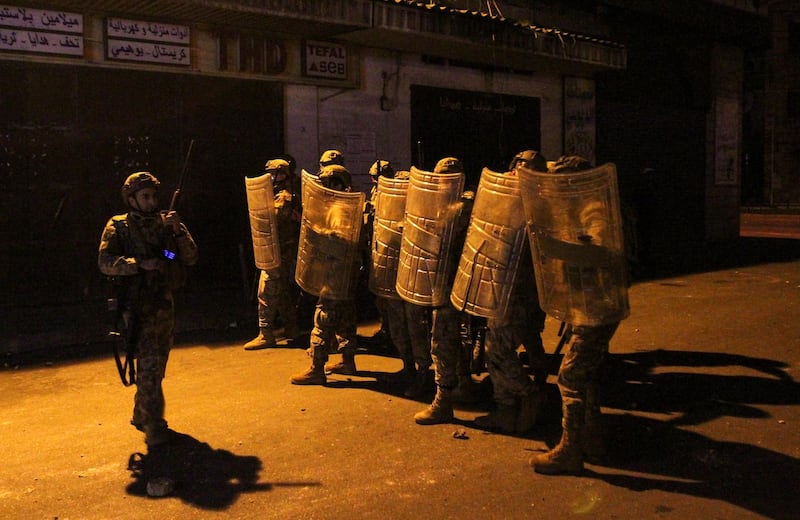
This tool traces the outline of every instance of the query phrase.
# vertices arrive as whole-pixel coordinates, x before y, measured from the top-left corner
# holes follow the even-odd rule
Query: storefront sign
[[[83,25],[83,15],[74,13],[0,5],[0,51],[19,51],[32,53],[74,56],[83,56],[84,50]]]
[[[190,33],[190,27],[182,25],[169,24],[114,18],[106,18],[106,59],[113,60],[145,62],[169,65],[189,66],[191,62]]]
[[[311,41],[305,41],[304,64],[304,75],[309,76],[331,79],[347,79],[347,55],[346,46],[327,42]]]

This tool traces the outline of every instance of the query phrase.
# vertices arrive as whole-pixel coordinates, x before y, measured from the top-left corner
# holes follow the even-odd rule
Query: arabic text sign
[[[83,35],[83,15],[74,13],[36,9],[14,6],[0,5],[0,26],[37,30],[48,32],[63,32]]]
[[[143,42],[109,39],[107,41],[107,58],[114,60],[123,60],[187,66],[190,64],[190,48],[185,46],[171,45],[148,42]]]
[[[140,21],[117,18],[106,18],[106,25],[107,34],[109,38],[119,38],[159,42],[182,44],[187,45],[190,41],[190,30],[189,26]]]
[[[83,46],[84,42],[82,36],[37,31],[15,30],[0,28],[0,50],[31,52],[75,56],[83,56],[84,50]]]

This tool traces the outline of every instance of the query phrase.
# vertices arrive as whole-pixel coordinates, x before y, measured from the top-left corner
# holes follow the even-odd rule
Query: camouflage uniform
[[[417,423],[425,425],[443,423],[453,419],[452,394],[459,384],[459,360],[462,356],[463,346],[461,335],[462,321],[462,313],[452,306],[448,297],[446,305],[431,308],[431,352],[435,374],[437,392],[431,405],[414,416]],[[471,196],[462,194],[461,202],[462,206],[453,228],[453,240],[450,246],[452,251],[460,252],[464,243],[471,213]],[[463,171],[460,160],[453,158],[446,158],[438,161],[434,173],[458,173]],[[447,270],[447,285],[444,290],[448,295],[451,290],[460,254],[454,254],[449,256],[451,264]]]
[[[355,302],[353,298],[345,299],[332,299],[320,296],[317,302],[314,315],[314,325],[310,335],[309,355],[312,359],[311,366],[304,372],[293,376],[289,379],[293,384],[306,385],[325,384],[326,380],[325,372],[352,375],[356,374],[355,357],[357,346],[357,328]],[[322,167],[319,176],[319,182],[328,188],[346,192],[352,191],[351,174],[341,165],[333,163]],[[331,350],[342,354],[342,362],[326,364]],[[350,273],[351,278],[355,279],[358,273]],[[330,216],[331,220],[336,220],[336,216]],[[323,158],[330,152],[323,153]],[[345,272],[341,276],[348,276]]]
[[[486,343],[487,369],[490,375],[497,409],[488,415],[476,418],[476,423],[481,427],[500,430],[506,433],[523,433],[533,428],[543,395],[540,391],[544,389],[547,374],[544,350],[541,337],[546,316],[539,305],[529,243],[526,239],[523,246],[506,316],[500,319],[490,319],[487,324]],[[517,154],[512,161],[507,175],[516,175],[517,164],[523,164],[537,171],[547,171],[546,159],[537,151],[527,150]],[[517,353],[519,345],[524,345],[532,369],[537,379],[537,387],[533,384]]]
[[[163,222],[162,213],[146,214],[132,208],[129,213],[115,216],[108,221],[102,233],[98,255],[98,267],[103,274],[113,277],[127,288],[128,301],[124,303],[132,316],[129,326],[134,326],[137,375],[132,424],[146,433],[147,444],[154,445],[165,440],[168,425],[164,419],[165,400],[162,389],[162,384],[173,339],[174,319],[174,308],[172,290],[182,283],[183,266],[194,265],[199,257],[197,247],[184,224],[180,224],[180,231],[175,234]],[[123,189],[123,199],[136,192],[137,182],[145,187],[158,185],[158,181],[148,173],[140,172],[129,177]],[[141,261],[161,257],[165,249],[176,252],[175,258],[160,271],[143,271],[140,267]]]
[[[598,398],[598,378],[609,349],[609,343],[619,325],[618,322],[595,326],[572,325],[571,336],[560,366],[557,380],[562,402],[562,435],[558,445],[547,453],[535,455],[530,459],[530,464],[536,472],[545,474],[580,473],[583,469],[584,459],[595,460],[602,457],[604,448],[599,422],[601,413]],[[559,159],[551,171],[555,173],[565,173],[583,171],[591,168],[591,163],[577,156],[567,156]]]
[[[277,315],[281,317],[285,330],[284,335],[291,340],[299,334],[297,323],[297,301],[299,294],[299,289],[294,282],[294,275],[300,229],[301,209],[298,195],[293,190],[293,179],[288,160],[274,159],[267,162],[265,169],[267,173],[286,175],[284,179],[275,182],[274,205],[277,218],[277,234],[280,245],[280,264],[277,268],[261,271],[259,276],[258,297],[258,313],[259,335],[244,346],[245,350],[254,350],[276,346],[275,334]]]

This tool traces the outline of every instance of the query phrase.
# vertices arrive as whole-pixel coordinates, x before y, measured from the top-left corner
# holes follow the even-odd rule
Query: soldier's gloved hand
[[[176,211],[168,211],[164,216],[163,221],[166,227],[171,228],[173,234],[179,234],[181,231],[181,221],[180,217]]]

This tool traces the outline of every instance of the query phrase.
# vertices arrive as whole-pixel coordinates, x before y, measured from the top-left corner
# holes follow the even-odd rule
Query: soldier
[[[345,167],[337,164],[323,166],[317,178],[307,172],[303,172],[304,211],[296,278],[302,289],[318,296],[308,353],[312,360],[309,369],[290,378],[291,383],[299,385],[322,385],[326,383],[326,372],[350,375],[356,374],[355,356],[356,350],[356,315],[353,295],[360,265],[360,253],[358,247],[364,199],[364,193],[352,193],[351,175]],[[335,348],[342,354],[341,362],[326,364],[330,349]]]
[[[272,181],[273,209],[265,209],[274,212],[279,257],[266,268],[260,270],[258,292],[258,316],[259,332],[256,337],[244,345],[244,350],[257,350],[275,347],[277,343],[275,333],[277,316],[280,316],[284,326],[284,336],[291,341],[297,338],[300,334],[297,323],[297,290],[293,280],[298,244],[301,216],[301,207],[297,193],[292,189],[294,182],[294,175],[287,160],[278,158],[269,160],[265,165],[265,175],[269,175]],[[269,236],[268,241],[274,241],[276,236]],[[255,224],[251,224],[255,233]],[[254,247],[257,239],[254,235]],[[251,206],[251,223],[253,218]]]
[[[165,401],[162,384],[173,339],[174,317],[173,290],[181,286],[185,277],[185,266],[195,265],[198,258],[197,246],[176,211],[159,212],[158,207],[159,180],[149,172],[138,172],[130,175],[121,188],[122,199],[129,209],[128,213],[114,216],[107,222],[102,233],[98,254],[98,267],[103,274],[115,278],[120,287],[124,302],[120,300],[130,337],[135,345],[137,374],[135,382],[137,387],[131,424],[144,433],[147,446],[154,446],[168,442],[170,431],[164,418]]]
[[[562,434],[558,445],[546,453],[534,455],[529,462],[536,472],[544,474],[577,474],[582,472],[585,458],[592,459],[602,454],[602,440],[599,422],[600,410],[597,400],[597,376],[608,351],[609,343],[621,320],[628,316],[627,280],[615,167],[610,164],[591,170],[591,164],[580,156],[565,156],[556,161],[551,171],[562,176],[576,175],[571,184],[553,178],[547,186],[548,178],[525,169],[521,171],[523,204],[528,222],[541,304],[547,313],[571,325],[572,334],[558,372],[558,384],[562,402]],[[576,192],[574,186],[580,186],[581,192]]]
[[[448,157],[438,162],[432,175],[412,169],[411,180],[413,186],[416,178],[423,182],[427,176],[437,188],[433,190],[421,189],[415,193],[414,207],[407,211],[398,276],[398,291],[403,298],[431,309],[431,353],[435,370],[436,395],[431,405],[414,416],[415,422],[422,425],[440,424],[452,421],[454,416],[452,394],[458,383],[457,361],[462,347],[460,333],[461,324],[459,312],[450,303],[449,294],[455,268],[453,260],[457,262],[469,218],[462,210],[464,203],[461,199],[464,179],[463,166],[458,158]],[[430,202],[438,203],[440,207],[429,207]],[[427,266],[436,266],[430,272]]]
[[[363,241],[365,245],[364,265],[371,265],[372,246],[375,212],[378,190],[378,181],[380,177],[395,178],[395,172],[389,161],[379,159],[372,164],[369,171],[372,187],[364,210],[364,226]],[[391,350],[392,344],[391,335],[389,329],[389,319],[387,314],[391,305],[386,299],[379,296],[373,301],[380,317],[380,328],[373,336],[368,339],[370,345],[387,351]]]
[[[430,351],[429,309],[404,301],[398,294],[396,288],[397,269],[402,239],[402,231],[406,197],[408,189],[408,172],[403,171],[387,175],[389,164],[384,161],[377,161],[371,172],[383,171],[384,175],[375,175],[376,186],[371,196],[372,216],[369,220],[372,233],[368,288],[375,296],[376,307],[381,311],[383,325],[387,327],[404,365],[403,373],[412,383],[405,391],[406,397],[418,397],[426,388],[432,362]]]
[[[547,373],[544,351],[541,336],[544,327],[545,315],[538,303],[530,250],[524,231],[524,220],[518,218],[515,235],[520,239],[514,253],[519,254],[517,262],[511,268],[511,285],[507,310],[503,313],[488,317],[485,347],[487,367],[493,386],[495,409],[487,415],[476,417],[475,422],[478,427],[510,434],[522,434],[533,428],[543,399]],[[547,161],[538,151],[526,150],[515,156],[506,175],[518,177],[518,168],[523,166],[538,172],[547,172]],[[518,183],[515,183],[515,205],[496,205],[506,208],[497,220],[501,222],[512,212],[522,213],[522,206],[518,194]],[[533,384],[517,353],[519,345],[524,345],[538,385]],[[486,256],[479,256],[478,262],[485,261]]]

